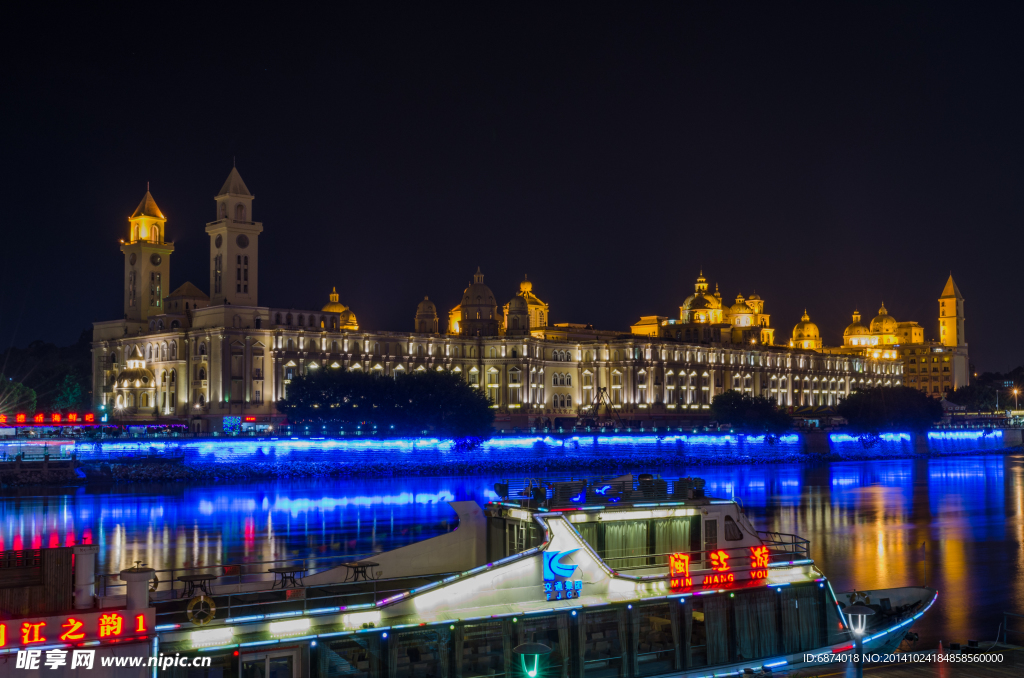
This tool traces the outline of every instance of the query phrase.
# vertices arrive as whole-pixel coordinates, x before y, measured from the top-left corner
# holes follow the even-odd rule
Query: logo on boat
[[[582,591],[582,579],[573,581],[571,577],[577,572],[579,565],[562,562],[562,559],[574,553],[580,549],[573,549],[568,551],[546,551],[542,553],[543,559],[543,568],[544,588],[547,600],[556,600],[578,598]]]

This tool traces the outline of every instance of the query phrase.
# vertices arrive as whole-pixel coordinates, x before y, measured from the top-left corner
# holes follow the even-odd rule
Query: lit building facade
[[[425,370],[451,371],[489,396],[500,427],[565,424],[576,418],[644,421],[665,424],[706,413],[714,396],[731,389],[770,398],[784,406],[831,406],[858,387],[902,383],[902,362],[856,353],[827,354],[816,350],[773,345],[773,333],[760,296],[752,295],[727,306],[700,276],[694,293],[681,304],[679,321],[660,320],[649,333],[601,331],[582,324],[550,324],[550,310],[526,279],[502,306],[478,269],[441,333],[435,303],[425,298],[416,306],[409,331],[366,331],[335,289],[321,310],[264,307],[258,304],[258,238],[264,226],[253,220],[253,197],[234,168],[215,200],[216,220],[208,224],[211,296],[187,282],[159,300],[155,285],[168,286],[173,245],[164,240],[167,222],[149,192],[129,222],[131,240],[122,247],[126,260],[125,318],[93,324],[93,401],[119,423],[187,423],[194,432],[275,427],[285,419],[275,409],[293,379],[320,369],[364,370],[386,376]],[[152,302],[147,287],[138,287],[149,275],[154,285]]]

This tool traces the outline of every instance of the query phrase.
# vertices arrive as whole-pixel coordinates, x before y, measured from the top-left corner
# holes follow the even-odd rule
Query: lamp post
[[[546,655],[552,652],[552,648],[540,643],[533,643],[529,642],[517,646],[513,649],[513,653],[519,656],[524,674],[530,678],[537,678],[539,670],[539,660],[541,656]]]
[[[1018,410],[1018,401],[1017,397],[1020,389],[1014,388],[1012,391],[1015,398],[1015,405],[1014,410]]]
[[[849,619],[852,630],[854,634],[855,644],[855,669],[857,678],[863,678],[863,635],[866,628],[866,621],[868,616],[875,614],[874,610],[861,603],[857,603],[848,607],[843,610],[844,615]]]

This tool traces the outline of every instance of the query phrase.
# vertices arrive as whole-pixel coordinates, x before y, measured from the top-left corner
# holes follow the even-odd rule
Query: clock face
[[[129,265],[134,266],[137,260],[137,256],[135,253],[131,253],[129,259]]]
[[[244,249],[248,247],[249,241],[247,235],[243,234],[239,234],[236,239],[236,243],[239,248]]]
[[[153,253],[150,258],[150,260],[153,266],[158,266],[161,264],[162,260],[161,256],[157,253]]]
[[[215,248],[220,249],[223,243],[223,239],[221,235],[217,235],[214,242],[215,246]]]

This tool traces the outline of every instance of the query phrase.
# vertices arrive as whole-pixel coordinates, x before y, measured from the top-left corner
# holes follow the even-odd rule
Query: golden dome
[[[748,314],[752,313],[752,309],[745,303],[743,295],[741,294],[736,297],[735,303],[728,310],[729,313],[734,315],[743,314]]]
[[[806,308],[800,322],[795,325],[793,331],[793,340],[816,339],[820,339],[820,333],[818,327],[812,321],[811,323]]]
[[[870,324],[870,329],[871,333],[882,334],[895,334],[897,331],[897,322],[893,317],[889,315],[883,303],[879,311],[879,315],[874,318]]]
[[[853,317],[853,322],[844,329],[844,337],[851,336],[858,336],[868,334],[870,333],[869,329],[861,323],[861,316],[859,312],[855,310]]]
[[[358,323],[355,314],[349,309],[347,309],[340,314],[340,329],[351,330],[358,330]]]
[[[330,301],[320,309],[324,312],[329,312],[342,313],[348,310],[348,307],[339,302],[339,296],[336,291],[336,287],[332,288],[332,292],[329,296]]]
[[[417,316],[436,316],[436,307],[434,303],[429,300],[428,296],[425,296],[423,301],[420,302],[417,307]]]
[[[528,281],[524,275],[524,280],[520,284],[520,291],[524,293],[528,293],[532,291],[532,282]]]

